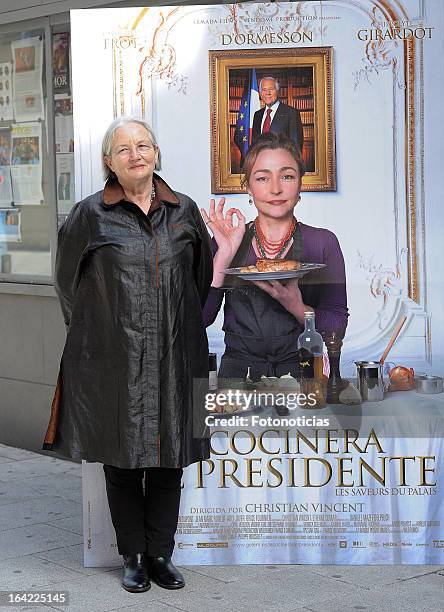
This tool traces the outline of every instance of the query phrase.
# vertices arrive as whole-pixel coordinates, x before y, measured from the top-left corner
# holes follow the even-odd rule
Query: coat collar
[[[163,179],[156,174],[153,174],[153,181],[155,188],[156,194],[149,211],[159,207],[161,202],[177,205],[181,204],[180,203],[179,199],[173,191]],[[112,206],[126,200],[124,191],[117,179],[113,178],[106,182],[103,192],[103,202],[106,207]]]

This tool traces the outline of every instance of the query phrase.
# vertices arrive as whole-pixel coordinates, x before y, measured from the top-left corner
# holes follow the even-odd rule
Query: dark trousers
[[[118,550],[121,555],[134,554],[138,552],[146,552],[148,556],[159,557],[171,557],[174,547],[174,537],[177,527],[180,501],[182,469],[157,467],[141,469],[124,469],[108,465],[104,465],[107,495],[113,525],[116,533]],[[145,490],[142,484],[145,477]]]

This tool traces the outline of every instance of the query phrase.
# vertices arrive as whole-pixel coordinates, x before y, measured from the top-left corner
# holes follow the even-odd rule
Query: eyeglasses
[[[133,147],[123,146],[116,149],[112,154],[114,154],[121,158],[126,158],[130,156],[134,150],[141,156],[148,154],[151,150],[157,148],[151,144],[140,144]]]

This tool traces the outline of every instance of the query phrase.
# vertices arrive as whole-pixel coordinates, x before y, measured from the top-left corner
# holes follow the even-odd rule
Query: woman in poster
[[[151,128],[141,118],[121,117],[110,125],[103,139],[102,154],[106,183],[103,189],[75,205],[59,232],[55,284],[67,327],[67,337],[50,421],[44,447],[73,458],[103,463],[111,517],[116,532],[118,549],[124,560],[123,587],[132,593],[150,589],[150,579],[168,590],[184,587],[183,577],[171,561],[180,502],[182,467],[209,457],[209,442],[198,434],[204,430],[193,411],[194,379],[208,379],[208,346],[201,307],[205,303],[212,277],[212,261],[209,235],[196,205],[188,196],[175,192],[153,171],[160,167],[160,151]]]
[[[304,311],[315,310],[316,327],[324,336],[334,332],[344,336],[348,318],[344,261],[337,238],[331,231],[298,222],[293,212],[300,199],[301,180],[304,173],[304,166],[297,146],[284,135],[269,133],[261,136],[249,150],[244,161],[244,184],[257,211],[255,220],[247,224],[244,215],[234,207],[224,213],[224,199],[216,206],[212,199],[209,212],[202,210],[202,214],[213,235],[213,281],[204,310],[204,318],[207,326],[213,324],[225,296],[224,318],[225,350],[218,375],[223,378],[244,378],[249,367],[252,380],[258,380],[262,376],[281,376],[289,372],[298,377],[297,339],[303,329]],[[292,279],[285,282],[266,281],[241,281],[225,274],[226,268],[254,265],[258,258],[295,260],[301,262],[326,264],[325,268],[314,271],[302,279]]]

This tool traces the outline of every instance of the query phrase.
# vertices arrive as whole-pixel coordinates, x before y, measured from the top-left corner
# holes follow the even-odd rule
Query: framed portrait
[[[244,193],[241,185],[243,157],[262,131],[272,131],[284,133],[298,144],[307,170],[302,182],[302,191],[336,191],[335,130],[334,126],[332,52],[332,47],[311,47],[307,48],[209,51],[210,77],[212,191],[216,194],[229,193]],[[274,97],[267,97],[271,90],[278,104],[271,122],[266,123],[266,112]]]

